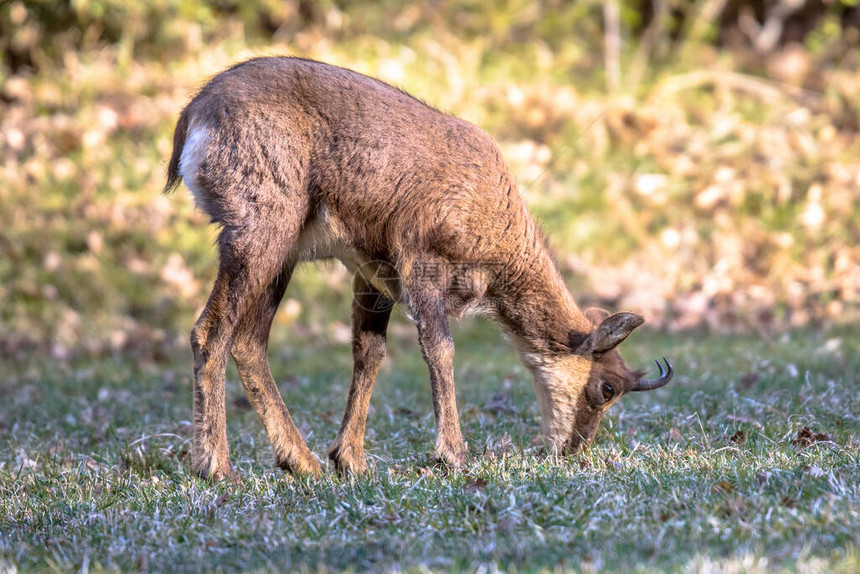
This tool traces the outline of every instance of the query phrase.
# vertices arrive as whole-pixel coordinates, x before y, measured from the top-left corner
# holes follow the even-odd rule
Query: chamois
[[[435,109],[384,82],[341,68],[301,58],[269,57],[245,61],[213,77],[183,110],[176,125],[165,193],[185,182],[199,207],[221,228],[217,243],[221,263],[209,300],[192,330],[194,435],[191,467],[197,474],[214,479],[237,477],[230,460],[226,430],[225,369],[229,353],[235,360],[246,395],[261,419],[273,447],[276,466],[298,474],[319,474],[322,468],[299,433],[271,375],[266,355],[273,318],[297,263],[336,257],[353,273],[352,329],[354,365],[344,418],[328,454],[339,472],[367,471],[363,441],[371,391],[386,350],[386,332],[393,303],[405,304],[417,327],[419,343],[429,371],[436,425],[435,456],[455,468],[466,463],[468,452],[460,430],[453,377],[454,347],[447,319],[473,309],[490,314],[509,336],[532,375],[541,415],[541,433],[550,452],[574,452],[593,438],[604,413],[622,394],[665,386],[674,374],[669,361],[655,380],[627,367],[616,348],[644,320],[640,315],[579,308],[570,294],[493,140],[476,126]]]

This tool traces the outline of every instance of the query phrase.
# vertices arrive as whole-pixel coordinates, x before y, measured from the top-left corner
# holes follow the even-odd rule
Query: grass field
[[[474,460],[462,473],[432,465],[430,457],[434,426],[427,377],[409,322],[399,317],[392,326],[390,352],[375,389],[366,443],[372,475],[348,480],[329,473],[320,480],[296,480],[272,468],[270,448],[254,413],[243,400],[234,370],[228,377],[228,419],[233,459],[245,480],[240,486],[210,485],[189,475],[190,360],[182,355],[157,364],[118,357],[78,364],[42,363],[10,367],[0,380],[0,571],[209,570],[537,570],[798,571],[857,572],[860,568],[860,399],[857,392],[860,337],[854,330],[802,331],[768,337],[640,333],[625,344],[628,360],[639,367],[663,353],[676,363],[677,377],[666,389],[625,398],[605,420],[594,446],[581,457],[548,461],[532,447],[539,417],[527,374],[493,326],[473,319],[456,328],[458,395],[463,426]],[[280,332],[271,353],[275,379],[312,449],[321,456],[336,432],[348,388],[351,359],[348,344],[306,344]]]
[[[860,332],[849,325],[860,322],[860,44],[853,1],[788,3],[818,12],[804,35],[764,53],[746,39],[737,3],[710,0],[586,2],[480,1],[181,0],[0,1],[0,571],[476,571],[860,572]],[[526,200],[546,231],[562,272],[580,302],[642,313],[657,330],[638,330],[622,348],[631,366],[654,368],[654,358],[670,357],[678,374],[667,388],[624,398],[604,421],[593,448],[580,457],[550,461],[534,447],[539,417],[528,374],[493,325],[470,319],[456,328],[458,401],[473,462],[461,473],[434,465],[430,457],[435,432],[428,379],[411,323],[398,314],[391,327],[389,355],[377,381],[368,428],[369,477],[296,480],[273,469],[271,448],[231,366],[228,377],[228,433],[242,485],[209,484],[190,475],[191,360],[186,335],[217,271],[213,230],[187,193],[160,195],[178,113],[207,78],[244,58],[277,53],[314,58],[374,75],[483,128],[497,141]],[[274,376],[312,450],[323,457],[340,423],[350,378],[348,274],[331,266],[297,274],[278,318],[271,353]],[[705,334],[704,328],[747,335]]]

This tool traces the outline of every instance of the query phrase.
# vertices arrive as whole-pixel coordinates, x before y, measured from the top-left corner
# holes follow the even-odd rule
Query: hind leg
[[[229,204],[225,198],[242,197],[241,192],[220,195],[223,205],[219,205],[220,213],[241,213],[241,218],[230,219],[225,216],[222,221],[223,229],[219,238],[220,268],[210,297],[191,333],[191,344],[194,360],[194,436],[191,462],[193,471],[204,477],[215,479],[237,478],[230,462],[226,431],[225,388],[225,368],[235,331],[243,316],[251,311],[270,285],[282,274],[286,257],[298,236],[306,214],[298,206],[299,200],[287,205],[285,194],[275,189],[258,195],[267,199],[239,207]]]
[[[234,481],[239,479],[230,462],[226,430],[225,373],[227,354],[233,323],[230,316],[236,314],[241,309],[229,309],[229,293],[238,280],[222,265],[208,302],[191,332],[191,345],[193,356],[193,408],[194,432],[191,465],[193,471],[200,476],[214,480],[229,479]],[[242,303],[241,299],[235,303]]]
[[[267,359],[268,341],[271,325],[292,273],[293,267],[289,264],[280,276],[271,282],[252,308],[246,313],[236,330],[231,350],[232,355],[236,363],[246,395],[262,422],[274,450],[275,462],[278,467],[296,474],[321,475],[320,464],[308,448],[291,417],[272,376]]]
[[[392,306],[392,303],[367,283],[360,274],[356,274],[354,281],[354,296],[352,304],[353,316],[353,339],[352,343],[354,364],[352,381],[348,396],[346,410],[338,433],[327,454],[339,472],[363,473],[368,470],[364,452],[364,438],[366,421],[372,389],[377,373],[386,353],[386,333]]]

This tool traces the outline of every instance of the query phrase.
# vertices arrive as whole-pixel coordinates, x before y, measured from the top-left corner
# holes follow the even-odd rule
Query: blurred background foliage
[[[6,359],[136,351],[156,358],[185,343],[187,331],[205,300],[217,266],[212,230],[186,194],[160,195],[174,121],[197,87],[229,64],[256,55],[295,54],[323,60],[383,78],[438,107],[478,124],[496,138],[558,254],[559,263],[580,302],[645,313],[651,325],[670,329],[771,330],[822,322],[856,320],[860,281],[860,150],[857,133],[860,122],[860,14],[855,1],[614,0],[607,2],[438,0],[422,4],[402,1],[160,0],[17,0],[0,2],[0,353]],[[344,270],[334,263],[297,274],[275,327],[309,340],[348,340],[349,281]]]

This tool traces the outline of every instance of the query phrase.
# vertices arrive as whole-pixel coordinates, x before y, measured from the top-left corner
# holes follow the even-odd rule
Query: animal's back
[[[436,110],[388,84],[352,71],[317,62],[295,58],[261,58],[245,62],[220,74],[205,86],[186,109],[189,135],[207,133],[205,159],[184,162],[182,175],[204,209],[217,220],[230,210],[218,206],[248,199],[244,198],[210,197],[219,190],[250,189],[265,178],[275,181],[284,193],[304,193],[310,197],[311,215],[324,208],[357,249],[383,257],[397,255],[385,252],[405,246],[438,252],[447,257],[469,259],[497,244],[525,212],[496,145],[485,133],[472,124]],[[476,234],[486,240],[484,246],[474,245]]]

